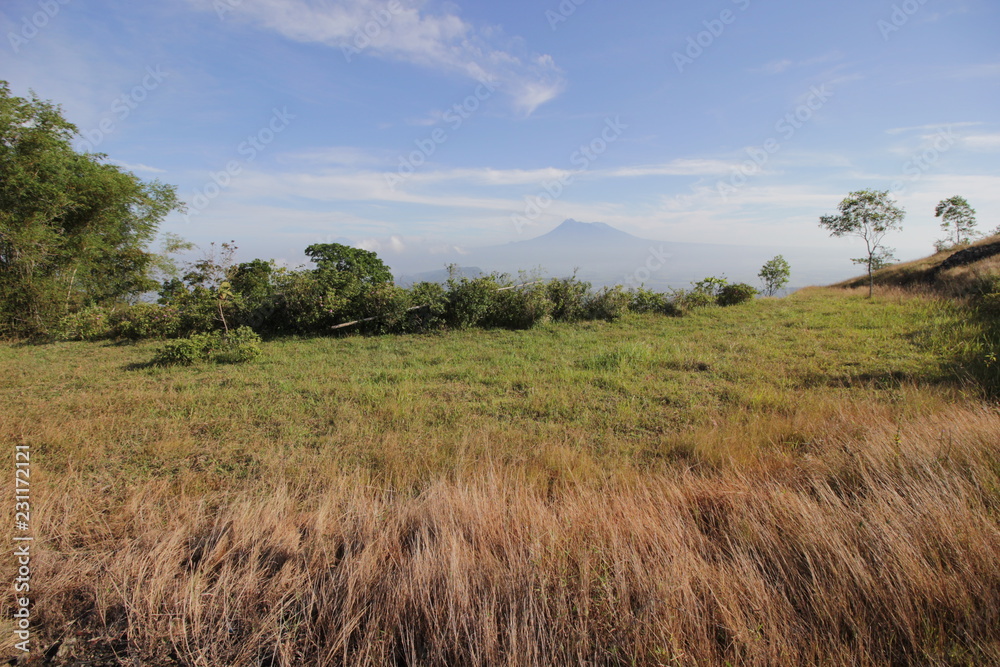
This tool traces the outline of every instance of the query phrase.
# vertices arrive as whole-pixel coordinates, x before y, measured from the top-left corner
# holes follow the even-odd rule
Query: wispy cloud
[[[963,138],[963,144],[970,149],[980,151],[996,151],[1000,150],[1000,133],[970,135]]]
[[[893,128],[886,130],[887,134],[893,135],[914,132],[933,132],[941,129],[967,127],[982,125],[982,122],[953,122],[951,123],[939,123],[905,127]]]
[[[553,99],[564,89],[565,81],[562,73],[549,55],[530,53],[523,40],[508,36],[497,26],[474,26],[454,13],[443,10],[439,13],[427,12],[424,2],[405,2],[394,0],[242,0],[235,10],[227,13],[226,19],[240,17],[298,42],[325,44],[348,53],[410,63],[429,69],[476,80],[496,82],[503,93],[509,96],[517,113],[530,114],[539,106]],[[195,7],[214,12],[218,0],[189,0]]]
[[[113,163],[129,171],[135,172],[156,173],[166,173],[166,170],[150,166],[140,163],[135,163],[135,164],[114,160]]]
[[[753,72],[773,75],[782,73],[794,65],[793,61],[786,59],[771,61],[758,68],[751,70]]]

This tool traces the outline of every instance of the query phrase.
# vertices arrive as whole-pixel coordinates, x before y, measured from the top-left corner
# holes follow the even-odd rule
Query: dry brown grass
[[[1000,274],[1000,254],[964,266],[960,266],[934,273],[934,268],[958,251],[949,249],[917,260],[896,264],[876,271],[873,276],[876,286],[902,288],[915,292],[942,294],[949,297],[964,296],[979,286],[983,278]],[[868,287],[868,276],[860,276],[834,285],[838,287],[855,288]],[[994,235],[979,240],[966,247],[972,247],[994,244],[1000,242],[1000,235]]]
[[[50,537],[35,575],[46,584],[34,613],[46,627],[101,637],[146,664],[174,660],[193,665],[550,665],[554,664],[771,665],[997,664],[1000,660],[1000,456],[1000,420],[995,410],[964,408],[948,416],[925,416],[897,427],[877,409],[845,431],[750,469],[737,465],[656,475],[620,474],[603,483],[551,483],[526,477],[501,464],[434,484],[418,495],[399,495],[345,478],[321,489],[273,487],[207,499],[179,496],[162,483],[120,500],[86,496],[89,482],[66,483],[39,500],[38,531]]]

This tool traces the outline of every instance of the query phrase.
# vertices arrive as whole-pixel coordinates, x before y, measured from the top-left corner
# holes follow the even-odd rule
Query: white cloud
[[[751,71],[773,75],[779,74],[785,71],[789,68],[794,65],[793,61],[786,59],[769,62],[759,68]]]
[[[249,20],[295,41],[322,43],[342,51],[347,59],[371,56],[389,60],[401,61],[479,81],[494,81],[500,90],[510,97],[517,112],[529,114],[564,90],[564,77],[550,56],[529,54],[522,40],[505,36],[500,28],[492,26],[475,27],[455,14],[444,11],[436,14],[426,11],[422,0],[405,3],[399,0],[243,0],[234,8],[229,8],[224,18]],[[188,0],[205,11],[217,11],[218,0]]]
[[[112,162],[129,171],[136,172],[159,173],[166,173],[166,170],[150,166],[140,163],[133,164],[121,161],[113,160]]]
[[[968,127],[982,125],[982,122],[955,122],[951,123],[925,124],[926,125],[893,128],[887,129],[886,133],[892,135],[913,132],[921,132],[936,131],[951,128]]]
[[[963,137],[962,141],[965,146],[973,150],[982,151],[995,151],[1000,150],[1000,133],[971,135]]]

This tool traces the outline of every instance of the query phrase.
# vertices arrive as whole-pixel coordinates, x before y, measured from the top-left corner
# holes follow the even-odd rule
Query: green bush
[[[444,287],[440,283],[422,282],[412,286],[409,291],[409,301],[412,306],[423,306],[408,313],[407,329],[411,331],[424,331],[441,327],[445,322],[445,315],[448,309],[448,296]]]
[[[495,307],[498,296],[498,290],[501,286],[498,282],[498,276],[492,275],[473,279],[463,278],[459,280],[449,279],[448,284],[448,306],[445,315],[447,323],[454,328],[466,328],[480,326],[487,323],[489,317],[495,311]]]
[[[716,297],[717,303],[721,306],[731,306],[753,300],[758,293],[755,288],[745,283],[736,283],[723,286],[719,291]]]
[[[548,296],[548,291],[545,285],[538,284],[504,290],[496,293],[493,303],[493,310],[487,322],[488,326],[516,329],[527,329],[550,320],[552,315],[554,305]]]
[[[56,326],[55,331],[56,338],[60,340],[96,340],[113,337],[114,332],[113,327],[109,317],[111,312],[107,309],[97,306],[90,306],[62,318]]]
[[[205,332],[193,334],[186,338],[168,341],[154,352],[153,363],[159,365],[190,365],[196,362],[209,359],[214,352],[222,346],[222,332]]]
[[[632,312],[641,313],[666,313],[672,305],[670,296],[664,293],[660,293],[643,287],[639,287],[629,291],[630,302],[629,308]]]
[[[180,332],[181,326],[181,315],[176,307],[145,303],[141,303],[116,310],[109,319],[116,337],[134,340],[149,338],[165,338],[177,336]]]
[[[222,347],[215,360],[219,362],[232,363],[249,362],[259,357],[262,353],[260,336],[249,327],[243,326],[222,335]]]
[[[679,290],[675,291],[674,302],[675,306],[682,312],[686,312],[692,309],[711,306],[717,303],[715,294],[700,290]]]
[[[547,285],[548,299],[553,303],[552,318],[558,321],[577,321],[587,316],[587,303],[591,287],[591,283],[578,280],[575,276],[567,278],[552,278]]]
[[[159,365],[190,365],[197,362],[213,360],[219,363],[234,363],[251,361],[259,357],[262,352],[260,346],[261,340],[258,334],[248,327],[241,327],[226,334],[219,331],[197,333],[185,338],[168,341],[154,352],[152,363]]]
[[[177,310],[177,335],[189,335],[200,332],[211,331],[221,326],[218,308],[218,297],[209,289],[199,284],[189,290],[183,288],[169,292],[169,296],[161,296],[160,302]],[[232,317],[235,313],[227,313],[227,317]]]
[[[624,315],[628,310],[631,299],[629,294],[623,290],[621,286],[604,288],[590,298],[587,303],[587,313],[589,318],[610,321],[615,321]]]
[[[374,317],[374,321],[365,324],[365,329],[381,333],[397,332],[404,329],[410,303],[410,294],[404,289],[390,284],[380,284],[365,288],[359,299],[360,306],[357,314],[359,319]]]

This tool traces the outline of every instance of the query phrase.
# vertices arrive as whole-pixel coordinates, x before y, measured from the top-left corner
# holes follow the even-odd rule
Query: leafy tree
[[[119,167],[105,162],[106,155],[77,153],[70,144],[78,129],[64,118],[60,108],[33,95],[29,100],[11,95],[7,82],[0,81],[0,335],[33,335],[47,332],[64,316],[84,306],[110,302],[155,289],[155,283],[148,277],[155,255],[146,250],[163,218],[172,210],[183,210],[174,187],[155,181],[147,183]]]
[[[840,237],[848,235],[856,236],[865,241],[868,256],[851,260],[866,266],[869,279],[869,298],[873,293],[873,272],[889,263],[893,258],[893,250],[883,245],[883,239],[888,232],[901,229],[901,224],[905,214],[904,210],[896,206],[895,201],[890,198],[888,191],[861,190],[853,192],[838,205],[839,215],[821,216],[819,224],[831,232],[832,236]]]
[[[361,283],[370,286],[394,282],[391,271],[377,255],[373,252],[335,243],[330,244],[313,244],[306,248],[305,253],[317,266],[317,272],[324,276],[338,275],[342,279],[349,275]]]
[[[952,240],[952,234],[954,234],[954,245],[967,245],[980,234],[975,230],[977,223],[974,210],[963,197],[955,196],[939,202],[935,210],[935,216],[942,219],[941,229],[949,233],[948,241]]]
[[[763,291],[766,296],[773,296],[785,285],[789,282],[790,272],[790,266],[782,255],[778,255],[773,258],[764,264],[758,275],[761,279],[763,286]]]
[[[315,244],[306,248],[305,252],[317,266],[314,275],[323,293],[321,301],[324,310],[335,319],[347,319],[364,316],[366,296],[378,287],[393,284],[393,278],[390,270],[375,253],[341,244]]]

